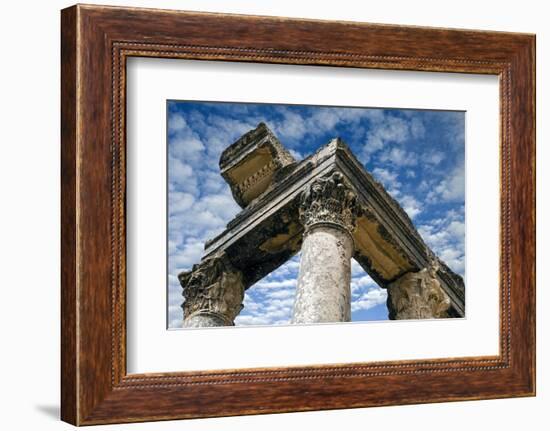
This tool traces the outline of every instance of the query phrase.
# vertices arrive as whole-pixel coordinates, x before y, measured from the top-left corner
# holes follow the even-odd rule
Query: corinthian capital
[[[226,255],[223,253],[204,260],[198,264],[194,265],[192,270],[179,274],[178,278],[182,287],[185,300],[182,305],[184,313],[184,326],[230,326],[243,307],[244,288],[241,272],[235,269],[228,260]],[[207,316],[201,320],[201,316]]]
[[[436,276],[434,268],[425,268],[418,272],[411,272],[407,273],[392,283],[387,287],[388,293],[388,298],[387,303],[391,319],[415,319],[438,318],[448,317],[448,310],[450,306],[450,299],[444,291]]]
[[[337,225],[345,229],[351,233],[355,230],[358,207],[356,194],[352,187],[344,180],[344,176],[340,172],[335,172],[329,177],[320,178],[314,181],[302,195],[300,209],[300,218],[306,230],[317,224],[330,224]]]

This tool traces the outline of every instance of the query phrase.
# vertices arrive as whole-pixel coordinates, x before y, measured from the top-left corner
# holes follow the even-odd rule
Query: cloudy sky
[[[229,188],[219,173],[218,160],[223,150],[260,122],[265,122],[297,159],[306,157],[335,137],[341,137],[364,165],[402,205],[429,246],[457,273],[464,275],[464,112],[387,109],[324,107],[306,106],[169,101],[167,105],[168,125],[168,264],[169,328],[182,327],[182,296],[177,274],[199,262],[205,241],[223,231],[226,224],[241,210],[231,196]],[[245,293],[244,308],[236,320],[236,325],[257,325],[288,324],[291,316],[299,264],[299,254],[251,288]],[[352,270],[352,321],[387,320],[386,292],[375,284],[354,260]]]

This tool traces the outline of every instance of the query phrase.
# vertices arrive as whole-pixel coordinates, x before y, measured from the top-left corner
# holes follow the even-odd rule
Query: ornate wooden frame
[[[61,41],[62,51],[62,152],[62,327],[61,415],[63,420],[77,425],[358,407],[535,395],[535,35],[263,17],[78,5],[62,11]],[[255,369],[126,375],[125,359],[125,63],[129,56],[340,66],[366,68],[494,74],[500,76],[501,136],[501,246],[500,355],[493,357],[448,358],[429,360]]]

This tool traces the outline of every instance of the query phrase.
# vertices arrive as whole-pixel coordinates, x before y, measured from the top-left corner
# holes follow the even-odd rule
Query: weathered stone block
[[[409,319],[418,319],[439,318],[448,317],[448,310],[450,306],[450,299],[442,288],[441,284],[436,276],[437,267],[429,267],[417,272],[409,272],[387,286],[388,298],[387,303],[389,311],[389,317],[396,320]]]
[[[235,318],[243,308],[242,303],[244,296],[244,287],[241,273],[233,267],[223,252],[203,260],[199,264],[195,264],[192,270],[179,274],[178,278],[183,288],[183,294],[185,300],[182,306],[184,314],[184,327],[232,326]]]
[[[264,123],[260,123],[256,128],[245,134],[223,152],[219,162],[221,174],[228,184],[237,203],[243,208],[269,188],[272,183],[274,177],[278,171],[296,162],[292,155],[287,151]]]

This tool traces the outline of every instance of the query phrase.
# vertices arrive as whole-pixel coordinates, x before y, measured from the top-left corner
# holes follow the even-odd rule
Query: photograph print
[[[465,111],[455,111],[168,100],[167,109],[168,222],[167,227],[167,325],[169,329],[237,326],[289,325],[415,319],[464,318],[465,312]]]

